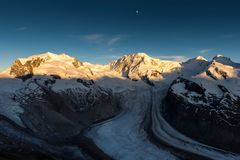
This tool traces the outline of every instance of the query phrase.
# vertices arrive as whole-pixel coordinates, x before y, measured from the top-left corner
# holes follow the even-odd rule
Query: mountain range
[[[185,62],[169,61],[151,57],[144,53],[136,53],[124,56],[105,65],[93,64],[79,60],[66,54],[56,54],[48,52],[24,58],[17,58],[8,69],[0,73],[0,154],[3,159],[67,159],[71,160],[82,159],[117,159],[122,160],[138,159],[161,160],[194,159],[235,160],[240,159],[240,89],[240,64],[222,55],[217,55],[209,61],[200,56],[190,59]]]

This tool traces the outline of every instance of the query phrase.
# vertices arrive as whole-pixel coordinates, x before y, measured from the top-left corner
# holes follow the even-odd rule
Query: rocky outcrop
[[[74,60],[72,63],[75,68],[80,68],[78,67],[83,66],[83,63],[77,59],[75,57]]]
[[[16,76],[16,77],[20,77],[28,74],[33,74],[33,68],[37,68],[38,67],[43,63],[45,62],[45,59],[38,57],[36,59],[28,60],[24,63],[22,63],[19,59],[15,60],[15,61],[11,67],[10,74]]]
[[[235,69],[233,67],[224,65],[220,63],[216,62],[212,62],[210,66],[208,67],[206,71],[206,75],[207,75],[215,80],[227,79],[229,78],[236,77],[239,75],[235,75],[236,73]]]
[[[23,65],[19,59],[17,59],[11,67],[10,74],[16,76],[16,77],[20,77],[28,74],[33,74],[33,66],[31,65],[31,61],[28,61],[24,64]]]
[[[192,81],[183,78],[179,78],[174,81],[168,91],[165,101],[164,113],[167,120],[171,124],[180,131],[188,136],[210,145],[225,149],[239,152],[240,138],[240,121],[239,123],[240,115],[240,97],[237,96],[230,92],[227,88],[222,85],[218,85],[218,87],[221,92],[222,97],[219,97],[206,91],[201,85]]]

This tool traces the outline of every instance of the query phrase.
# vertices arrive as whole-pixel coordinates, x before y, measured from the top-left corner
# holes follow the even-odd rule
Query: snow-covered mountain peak
[[[231,66],[236,68],[240,68],[240,64],[232,61],[231,58],[223,56],[224,55],[216,55],[215,58],[214,56],[212,61],[215,62],[222,63],[222,64]]]
[[[203,58],[205,57],[199,56],[194,59],[197,60],[207,61],[207,59]]]
[[[198,74],[204,71],[207,67],[207,66],[211,65],[209,64],[211,63],[204,58],[205,57],[199,56],[198,57],[190,59],[187,61],[183,63],[182,64],[182,74],[187,77],[190,77]]]
[[[153,58],[144,53],[134,53],[136,54],[131,54],[127,56],[123,56],[123,57],[111,63],[110,66],[111,69],[116,71],[124,76],[134,80],[138,80],[142,79],[147,80],[145,79],[152,80],[158,80],[163,78],[162,74],[167,72],[171,72],[176,69],[181,67],[180,63],[179,62],[171,61],[166,61],[155,58]]]
[[[55,61],[59,61],[72,60],[75,58],[68,56],[70,55],[64,54],[66,53],[57,54],[49,52],[45,52],[47,53],[43,53],[35,55],[30,56],[26,58],[18,58],[22,64],[26,63],[28,61],[38,59],[42,59],[46,61],[52,60]]]
[[[218,54],[214,57],[216,58],[225,57],[221,54]]]
[[[186,63],[195,63],[204,62],[208,62],[208,60],[201,56],[197,56],[197,57],[190,59],[183,63],[183,64]]]
[[[59,54],[55,54],[50,52],[46,52],[41,54],[35,55],[25,58],[20,58],[16,59],[14,63],[12,65],[9,70],[9,76],[20,77],[27,75],[57,75],[61,77],[75,77],[78,75],[82,75],[78,72],[80,72],[83,74],[89,74],[90,71],[86,66],[85,69],[83,63],[75,58],[68,55],[64,53]],[[86,72],[80,71],[81,70],[86,70]]]
[[[225,57],[224,55],[219,54],[213,57],[213,61],[229,61],[232,60],[228,57]]]
[[[131,55],[142,57],[146,57],[150,58],[149,55],[145,54],[147,53],[140,52],[138,53],[133,54]]]
[[[142,61],[147,61],[152,59],[154,59],[145,53],[139,52],[141,53],[135,53],[128,55],[126,55],[120,58],[120,60],[128,61],[129,63],[133,62]],[[119,60],[118,58],[117,62]]]

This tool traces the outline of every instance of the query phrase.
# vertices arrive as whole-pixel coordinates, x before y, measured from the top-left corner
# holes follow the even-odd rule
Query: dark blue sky
[[[48,51],[59,53],[64,52],[76,57],[83,61],[89,61],[93,63],[106,63],[115,58],[122,55],[134,52],[146,52],[153,57],[168,58],[177,58],[194,57],[200,55],[208,58],[220,53],[232,57],[235,61],[240,61],[240,1],[236,0],[146,0],[49,0],[24,0],[0,0],[0,70],[9,66],[14,59],[18,57],[24,57]]]

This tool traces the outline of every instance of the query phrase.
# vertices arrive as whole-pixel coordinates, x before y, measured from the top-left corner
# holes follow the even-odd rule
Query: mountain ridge
[[[227,70],[229,73],[228,77],[235,76],[233,77],[238,77],[238,72],[237,70],[240,66],[240,64],[232,61],[231,59],[222,55],[216,55],[213,59],[209,61],[202,56],[198,56],[194,58],[190,59],[185,62],[180,62],[167,60],[163,60],[156,58],[151,57],[145,53],[135,53],[123,56],[105,65],[93,64],[87,62],[83,62],[74,57],[72,57],[64,53],[58,54],[48,52],[44,53],[33,55],[26,58],[17,58],[10,67],[4,71],[0,73],[0,77],[20,77],[28,75],[57,75],[63,78],[73,78],[82,77],[88,79],[97,79],[105,76],[112,77],[121,77],[130,79],[135,81],[142,80],[146,82],[153,81],[158,81],[164,79],[165,75],[174,72],[181,74],[185,76],[195,76],[199,75],[207,77],[207,75],[216,79],[216,75],[212,74],[227,74],[223,71],[217,71],[221,68],[220,70]],[[229,66],[233,67],[233,71],[229,71]]]

